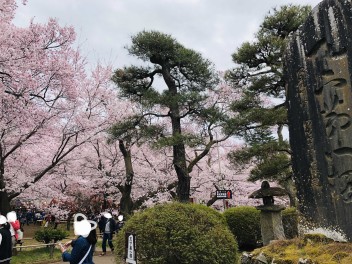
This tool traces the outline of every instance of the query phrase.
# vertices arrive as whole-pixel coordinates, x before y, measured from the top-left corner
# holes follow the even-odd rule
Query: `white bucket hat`
[[[74,220],[74,231],[75,235],[85,237],[85,238],[88,237],[89,233],[97,227],[97,223],[93,221],[89,220],[87,220],[87,217],[83,214],[79,213],[75,215]],[[77,219],[80,216],[84,219],[80,221],[77,221]]]
[[[9,223],[14,222],[17,220],[17,217],[15,212],[14,211],[10,211],[12,212],[7,213],[7,219]]]
[[[108,219],[112,218],[112,215],[110,213],[106,212],[103,214],[104,217]]]
[[[7,221],[6,217],[2,215],[0,215],[0,224],[2,225],[6,223]]]

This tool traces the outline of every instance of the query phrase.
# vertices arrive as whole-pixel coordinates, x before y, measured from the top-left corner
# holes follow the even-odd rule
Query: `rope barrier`
[[[50,243],[48,244],[39,244],[24,246],[15,246],[14,248],[18,249],[25,248],[41,247],[43,247],[56,245],[59,243]]]
[[[37,247],[43,247],[56,245],[59,243],[50,243],[46,244],[37,244],[33,245],[21,246],[17,246],[17,245],[12,248],[15,248],[20,249],[24,248]],[[24,240],[33,240],[33,238],[23,238],[25,239],[21,239]],[[74,237],[70,237],[66,239],[72,239],[70,240],[74,239]]]

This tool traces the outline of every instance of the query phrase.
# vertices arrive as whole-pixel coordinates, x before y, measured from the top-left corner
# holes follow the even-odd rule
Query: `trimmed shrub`
[[[213,209],[202,205],[175,203],[156,205],[157,206],[145,210],[134,215],[126,222],[122,232],[119,232],[115,240],[116,247],[115,248],[116,252],[119,257],[124,257],[125,251],[125,233],[136,233],[137,253],[138,262],[145,264],[180,264],[184,263],[191,264],[207,264],[224,263],[233,264],[237,263],[238,257],[238,250],[236,240],[228,228],[222,215]]]
[[[58,241],[68,237],[69,235],[69,233],[68,232],[61,229],[54,229],[49,227],[45,227],[35,232],[34,239],[38,241],[39,242],[43,242],[47,244],[53,241],[55,243]]]
[[[260,217],[260,211],[253,207],[249,206],[240,206],[227,209],[223,214],[231,231],[237,239],[238,245],[241,250],[245,250],[252,249],[257,247],[257,242],[261,240]]]
[[[291,239],[297,237],[298,237],[298,213],[296,209],[297,208],[291,207],[290,208],[286,208],[286,209],[282,211],[282,219],[285,236],[287,239]]]

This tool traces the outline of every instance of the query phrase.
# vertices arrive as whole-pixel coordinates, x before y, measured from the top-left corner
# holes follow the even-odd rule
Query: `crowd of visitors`
[[[44,219],[48,219],[48,215],[45,211],[41,211],[32,209],[24,211],[25,210],[17,210],[16,213],[18,215],[18,219],[19,219],[22,226],[25,225],[36,224],[40,225],[43,223]],[[52,221],[52,219],[49,220]]]
[[[122,215],[118,215],[117,220],[115,220],[113,215],[110,211],[97,214],[90,214],[88,217],[80,213],[74,215],[74,223],[73,221],[74,232],[77,238],[64,244],[59,244],[63,260],[72,263],[80,263],[93,264],[92,259],[98,237],[98,234],[102,239],[102,252],[100,256],[106,255],[107,243],[111,251],[114,251],[114,247],[112,241],[114,234],[120,231],[124,224],[124,220]],[[23,225],[38,224],[42,225],[44,228],[50,226],[56,229],[60,221],[65,221],[65,219],[61,219],[50,212],[39,211],[37,212],[29,210],[25,212],[21,211],[12,211],[7,214],[6,217],[0,213],[0,263],[9,264],[12,256],[12,250],[15,246],[23,237]],[[71,253],[66,252],[69,247],[72,247]],[[100,232],[101,233],[97,234],[97,226]]]

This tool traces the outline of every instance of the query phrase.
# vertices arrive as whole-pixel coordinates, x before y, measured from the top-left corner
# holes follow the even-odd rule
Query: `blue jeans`
[[[114,249],[114,247],[112,241],[112,233],[104,233],[103,236],[102,246],[102,250],[105,254],[106,250],[106,242],[108,241],[109,246],[112,252]]]

